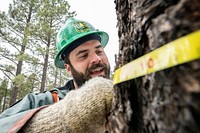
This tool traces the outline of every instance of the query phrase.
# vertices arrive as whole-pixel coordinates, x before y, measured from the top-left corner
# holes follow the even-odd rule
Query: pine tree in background
[[[42,92],[47,89],[45,89],[45,85],[47,81],[47,77],[52,76],[47,74],[48,69],[49,67],[49,72],[51,67],[48,66],[53,65],[53,59],[56,51],[55,49],[55,45],[56,33],[61,26],[66,20],[68,18],[73,16],[75,12],[70,13],[69,11],[69,7],[70,7],[67,1],[63,0],[42,0],[39,2],[40,6],[37,11],[35,23],[33,23],[32,28],[31,34],[33,35],[33,40],[37,40],[37,42],[32,44],[37,49],[35,50],[41,57],[41,65],[42,69],[40,73],[41,75],[41,81],[40,92]],[[53,66],[53,71],[55,71],[55,69]]]
[[[8,90],[8,81],[9,80],[5,79],[1,82],[0,87],[0,112],[4,111],[8,106],[9,104],[8,99],[9,101],[9,96],[8,95],[10,94],[10,90]]]
[[[8,53],[4,57],[10,61],[13,62],[8,66],[11,66],[16,69],[11,71],[16,73],[12,75],[14,76],[12,79],[18,78],[22,76],[22,70],[23,62],[27,59],[27,55],[25,51],[29,42],[28,40],[30,35],[29,32],[31,20],[35,11],[37,10],[36,7],[36,1],[34,0],[23,1],[17,0],[13,0],[13,3],[9,8],[8,14],[2,13],[1,14],[1,23],[0,36],[2,41],[6,43],[6,45],[10,45],[10,49],[5,49],[9,47],[5,46],[0,47],[3,48],[1,55],[3,55],[3,53]],[[16,82],[13,82],[10,104],[12,104],[16,101],[18,92],[19,91],[19,87]],[[8,64],[7,63],[2,66],[4,70]]]
[[[28,92],[35,90],[45,90],[45,82],[47,85],[52,87],[53,81],[62,81],[65,79],[54,79],[60,76],[55,76],[56,72],[53,62],[54,55],[56,51],[55,44],[56,33],[57,31],[65,21],[69,17],[75,15],[75,12],[69,12],[69,5],[67,1],[63,0],[23,0],[13,0],[13,4],[10,4],[8,13],[0,12],[0,50],[0,54],[2,62],[0,65],[0,69],[6,76],[11,82],[10,87],[12,91],[10,97],[10,104],[13,104],[16,100],[21,98]],[[62,75],[66,75],[65,73]],[[49,81],[48,82],[46,76]]]

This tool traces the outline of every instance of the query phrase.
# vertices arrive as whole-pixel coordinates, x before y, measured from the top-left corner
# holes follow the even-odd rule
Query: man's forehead
[[[87,50],[94,49],[103,48],[102,44],[97,40],[91,40],[89,41],[88,41],[80,45],[71,52],[75,51],[86,50],[89,49]]]

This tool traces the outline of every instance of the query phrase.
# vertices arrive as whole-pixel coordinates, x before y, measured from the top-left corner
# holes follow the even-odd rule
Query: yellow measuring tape
[[[145,55],[138,58],[119,68],[114,72],[113,83],[114,85],[119,83],[133,79],[142,76],[161,70],[178,65],[184,63],[200,58],[200,30],[197,31],[180,38],[161,47]]]

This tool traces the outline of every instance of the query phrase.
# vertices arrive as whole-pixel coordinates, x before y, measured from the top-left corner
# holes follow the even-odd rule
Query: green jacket
[[[54,93],[58,94],[56,95],[58,99],[63,99],[67,93],[68,92],[73,89],[74,89],[73,81],[71,80],[67,82],[65,86],[58,88],[56,88],[52,90],[37,94],[35,93],[30,93],[26,95],[23,99],[17,102],[13,105],[7,109],[1,114],[0,115],[0,121],[1,133],[8,133],[12,132],[13,133],[17,133],[30,118],[38,111],[48,106],[49,105],[54,103],[54,99],[52,95]]]

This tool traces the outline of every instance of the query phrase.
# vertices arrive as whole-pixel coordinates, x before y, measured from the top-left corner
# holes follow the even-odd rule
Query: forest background
[[[87,0],[83,5],[82,2],[77,0],[71,1],[72,5],[70,5],[70,2],[65,0],[14,0],[10,2],[9,6],[5,4],[1,3],[1,7],[0,16],[0,62],[1,60],[0,69],[0,112],[1,112],[14,103],[25,96],[28,92],[42,92],[56,87],[63,86],[71,77],[67,74],[65,70],[58,69],[55,67],[53,62],[56,51],[55,42],[56,34],[59,29],[69,17],[76,17],[87,21],[91,23],[96,27],[107,32],[110,36],[109,45],[105,49],[111,64],[111,70],[114,71],[115,55],[118,50],[118,44],[116,24],[116,16],[114,7],[114,3],[112,0],[106,7],[102,0],[98,5],[95,1]],[[98,10],[104,6],[102,11]],[[95,5],[97,6],[90,6]]]

